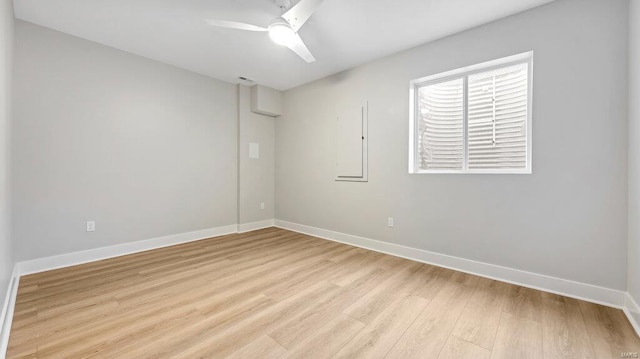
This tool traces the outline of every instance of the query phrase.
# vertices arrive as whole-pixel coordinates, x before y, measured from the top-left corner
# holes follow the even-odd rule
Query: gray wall
[[[5,300],[6,292],[13,268],[13,261],[10,234],[10,193],[9,189],[10,177],[10,139],[9,135],[10,129],[11,105],[11,80],[14,39],[13,41],[14,18],[11,0],[1,0],[0,5],[0,311]]]
[[[364,65],[340,74],[287,91],[284,96],[284,115],[276,121],[276,218],[284,220],[494,264],[626,291],[627,251],[627,18],[628,2],[604,0],[559,0],[553,3]],[[409,80],[530,50],[534,50],[533,136],[533,175],[408,175]],[[332,145],[334,134],[333,106],[339,101],[369,101],[369,183],[333,182],[335,157]],[[386,228],[387,217],[395,217],[395,229]]]
[[[236,224],[237,160],[237,88],[232,85],[21,21],[16,21],[15,79],[14,85],[15,123],[13,135],[14,231],[16,260],[24,260],[220,226]],[[86,233],[86,220],[96,220],[96,232]]]
[[[251,112],[251,100],[250,87],[238,84],[238,122],[239,128],[238,151],[239,175],[238,208],[238,224],[274,219],[274,208],[275,176],[274,172],[275,154],[275,118]],[[259,159],[249,159],[249,146],[251,142],[259,144]],[[265,210],[260,209],[260,203],[265,202]]]
[[[640,303],[640,99],[640,0],[631,0],[630,4],[629,53],[629,124],[629,237],[628,260],[628,290],[631,296],[635,299],[636,303]],[[640,323],[640,313],[633,313],[637,323]]]

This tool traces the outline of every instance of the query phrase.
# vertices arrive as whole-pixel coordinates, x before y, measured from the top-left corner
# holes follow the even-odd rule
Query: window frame
[[[410,81],[409,102],[410,113],[409,136],[409,174],[532,174],[532,131],[533,75],[533,51],[523,53],[452,70],[416,79]],[[524,63],[528,64],[527,82],[527,103],[526,164],[525,168],[495,169],[468,169],[468,78],[472,75],[501,68]],[[419,88],[453,80],[463,79],[463,166],[462,170],[440,169],[432,169],[422,170],[418,169],[419,157],[418,141],[416,137],[418,133],[419,119],[417,103]]]

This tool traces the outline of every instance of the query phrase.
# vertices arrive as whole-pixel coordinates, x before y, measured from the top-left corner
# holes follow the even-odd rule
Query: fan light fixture
[[[279,45],[287,47],[301,58],[308,63],[316,61],[314,57],[304,43],[298,33],[299,29],[309,18],[317,8],[324,0],[299,0],[296,4],[285,12],[280,16],[271,21],[268,27],[264,27],[240,22],[215,19],[206,20],[210,25],[220,27],[257,32],[268,32],[272,41]],[[290,4],[290,0],[275,0],[276,4],[282,9],[286,9]]]
[[[268,32],[270,37],[272,41],[279,45],[285,46],[289,46],[293,43],[295,36],[295,32],[288,23],[281,22],[275,22],[269,26]]]

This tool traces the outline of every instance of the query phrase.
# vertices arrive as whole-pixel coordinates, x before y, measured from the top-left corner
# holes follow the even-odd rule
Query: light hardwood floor
[[[271,228],[243,234],[234,234],[23,277],[20,282],[8,353],[8,358],[222,358],[411,358],[620,358],[622,352],[640,352],[640,340],[621,311],[614,309],[336,243],[279,229]]]

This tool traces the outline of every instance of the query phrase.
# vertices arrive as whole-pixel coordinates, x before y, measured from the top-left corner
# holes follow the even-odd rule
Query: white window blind
[[[527,53],[411,81],[412,105],[409,172],[414,173],[531,173],[531,95],[532,53]]]
[[[423,87],[419,89],[418,99],[419,103],[418,115],[420,120],[419,125],[419,166],[421,170],[434,169],[462,169],[464,153],[463,145],[464,137],[464,128],[463,79],[454,80]]]
[[[528,65],[525,63],[480,73],[469,76],[468,81],[468,168],[472,169],[493,168],[518,168],[522,169],[526,167],[526,152],[527,148],[526,137],[528,94]]]

